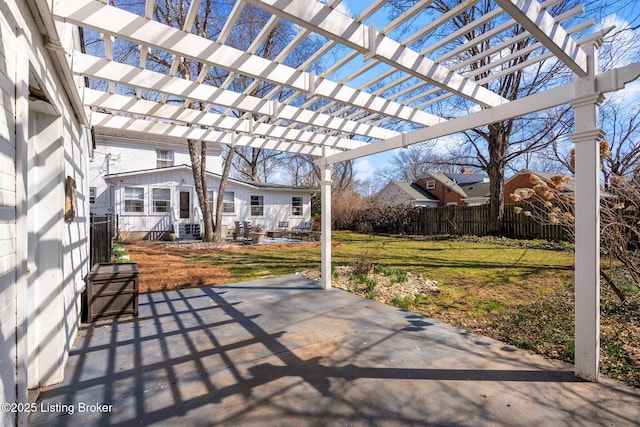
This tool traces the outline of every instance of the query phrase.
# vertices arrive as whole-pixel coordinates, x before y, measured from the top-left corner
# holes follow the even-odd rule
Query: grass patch
[[[412,305],[415,299],[411,296],[405,296],[403,297],[395,297],[391,300],[391,304],[399,308],[404,310],[408,310]]]
[[[489,312],[494,311],[498,311],[501,309],[501,305],[498,301],[493,300],[486,302],[480,301],[476,301],[474,305],[479,310],[483,310]]]
[[[393,283],[406,283],[408,279],[407,278],[407,271],[397,268],[390,268],[385,266],[379,265],[375,265],[373,271],[377,274],[381,274],[389,277],[392,284]]]

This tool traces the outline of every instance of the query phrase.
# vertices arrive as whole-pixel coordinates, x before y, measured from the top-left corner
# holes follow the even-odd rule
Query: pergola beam
[[[335,150],[323,147],[300,143],[290,142],[237,134],[233,132],[223,132],[210,129],[205,129],[160,122],[132,118],[101,113],[91,112],[91,125],[117,130],[122,130],[135,133],[142,133],[148,135],[158,135],[164,137],[184,139],[185,143],[188,139],[199,140],[216,143],[241,146],[308,155],[319,157],[328,152],[336,152]]]
[[[406,47],[388,37],[376,32],[374,28],[360,23],[335,10],[329,8],[317,2],[310,2],[302,0],[292,0],[285,3],[278,0],[248,0],[246,1],[333,40],[358,51],[367,57],[373,57],[394,67],[468,99],[481,105],[489,107],[507,103],[507,100],[485,88],[480,86]]]
[[[57,1],[53,11],[55,16],[73,24],[89,28],[95,31],[119,37],[135,43],[152,47],[182,57],[186,57],[204,64],[222,68],[244,75],[305,92],[310,91],[308,73],[269,60],[174,28],[145,18],[126,11],[91,0]],[[441,123],[444,119],[404,105],[320,78],[314,85],[314,95],[373,111],[405,121],[424,126]]]
[[[289,105],[276,105],[274,102],[207,85],[197,83],[183,79],[110,61],[74,51],[73,60],[73,72],[85,76],[92,77],[108,81],[116,81],[120,83],[186,99],[194,99],[204,102],[208,102],[242,111],[248,111],[258,114],[276,116],[281,119],[330,129],[347,134],[354,134],[370,138],[381,139],[400,134],[395,131],[355,122],[308,110],[303,110]]]
[[[329,164],[333,164],[379,153],[393,149],[404,147],[417,143],[427,141],[461,132],[478,127],[484,126],[488,123],[492,123],[567,103],[567,99],[573,95],[573,84],[568,84],[563,86],[549,90],[546,92],[515,100],[508,104],[484,110],[437,125],[402,134],[376,143],[372,143],[365,146],[329,156],[326,160]]]
[[[205,128],[214,128],[251,134],[267,138],[271,138],[293,142],[307,143],[341,149],[351,149],[365,144],[363,142],[327,135],[321,135],[281,126],[276,126],[268,124],[257,124],[249,119],[243,119],[225,116],[208,112],[185,108],[144,100],[140,100],[125,96],[112,94],[87,88],[84,88],[84,101],[86,105],[114,111],[118,111],[132,116],[137,115],[153,117],[165,121],[181,122],[185,125],[197,126]]]
[[[523,98],[512,101],[508,104],[481,111],[449,121],[440,125],[433,126],[406,133],[375,143],[368,144],[362,147],[331,155],[326,158],[327,163],[332,164],[355,159],[418,143],[427,141],[461,132],[478,127],[535,112],[570,103],[581,96],[573,82],[565,85]],[[640,77],[640,64],[633,64],[628,66],[598,74],[594,79],[596,90],[601,93],[605,93],[623,89],[626,84]]]
[[[583,77],[587,76],[588,69],[587,64],[587,55],[580,47],[566,32],[558,22],[535,0],[495,0],[498,5],[516,20],[523,27],[564,63],[579,77]]]

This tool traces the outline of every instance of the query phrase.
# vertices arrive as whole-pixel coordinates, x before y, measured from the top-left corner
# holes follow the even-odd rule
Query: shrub
[[[363,251],[356,260],[351,263],[352,270],[354,274],[359,275],[368,275],[373,269],[373,265],[369,259],[368,251]]]

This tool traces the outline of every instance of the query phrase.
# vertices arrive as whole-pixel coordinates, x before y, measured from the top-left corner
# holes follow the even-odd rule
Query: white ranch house
[[[131,239],[166,239],[169,233],[175,233],[178,238],[198,238],[203,229],[202,214],[195,189],[188,150],[184,148],[186,143],[173,143],[161,138],[155,141],[148,140],[106,136],[98,134],[93,158],[90,163],[90,174],[91,212],[98,215],[115,214],[119,236]],[[280,222],[287,222],[291,228],[310,220],[312,190],[281,185],[229,179],[224,196],[223,216],[221,226],[223,237],[230,236],[235,229],[236,222],[248,222],[252,225],[261,225],[264,230],[276,230]],[[207,177],[208,199],[213,213],[220,181],[221,149],[208,149],[207,164]]]

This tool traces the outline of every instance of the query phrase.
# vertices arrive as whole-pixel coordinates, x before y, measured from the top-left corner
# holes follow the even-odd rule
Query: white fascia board
[[[307,124],[312,126],[326,128],[348,134],[353,134],[376,139],[383,139],[400,134],[395,131],[342,119],[330,115],[286,105],[277,104],[277,111],[274,111],[274,103],[271,101],[204,84],[198,84],[184,79],[107,60],[78,52],[73,53],[73,72],[85,76],[110,81],[115,81],[128,85],[187,99],[192,99],[262,115],[275,115],[279,119]]]
[[[539,41],[576,74],[580,77],[587,77],[587,56],[583,49],[573,40],[556,20],[535,0],[495,0],[497,4],[511,16],[524,28]]]
[[[177,150],[187,150],[186,140],[182,138],[172,138],[155,134],[132,133],[125,130],[95,126],[94,129],[96,137],[96,145],[100,146],[113,145],[128,147],[132,145],[150,147],[158,149]],[[220,144],[208,144],[207,150],[209,154],[222,152],[222,148]]]
[[[191,166],[187,165],[179,165],[171,167],[158,168],[124,172],[116,173],[105,176],[105,181],[112,183],[116,183],[120,180],[134,177],[154,175],[157,174],[165,174],[173,172],[191,172],[192,170]],[[251,184],[250,182],[238,180],[230,177],[228,178],[228,183],[237,186],[245,187],[256,190],[263,188],[259,186]],[[219,180],[221,179],[221,175],[210,171],[206,171],[207,177]],[[294,191],[299,189],[293,187],[289,188],[281,186],[280,191]],[[299,191],[305,191],[304,189]]]
[[[154,134],[176,138],[191,139],[224,144],[242,146],[317,156],[321,156],[327,153],[334,153],[338,151],[329,148],[291,142],[279,141],[249,136],[237,135],[232,133],[182,126],[160,122],[138,119],[101,113],[91,112],[91,126],[120,129],[135,133]]]
[[[183,122],[188,125],[196,125],[249,133],[267,138],[282,139],[297,142],[306,143],[342,149],[351,149],[364,145],[363,142],[327,135],[316,134],[280,126],[268,124],[254,123],[249,119],[235,118],[197,110],[185,108],[144,100],[140,100],[126,96],[108,94],[110,93],[84,88],[84,101],[86,105],[112,110],[134,115],[143,115],[157,118],[162,120]]]
[[[148,19],[115,7],[91,0],[79,0],[69,1],[57,0],[54,9],[54,15],[68,22],[97,31],[161,50],[178,56],[192,59],[201,63],[230,70],[239,74],[252,77],[301,91],[309,92],[313,90],[313,94],[369,110],[379,109],[379,113],[417,124],[427,126],[445,121],[442,118],[386,99],[350,88],[325,80],[315,84],[315,90],[309,86],[311,79],[310,74],[269,60]]]
[[[479,86],[473,82],[420,54],[377,32],[371,27],[358,22],[336,10],[329,8],[318,2],[311,2],[307,0],[292,0],[285,2],[278,0],[247,0],[247,2],[261,8],[356,50],[367,56],[371,56],[398,69],[430,82],[446,90],[457,94],[481,105],[489,107],[508,103],[506,99],[483,87]]]

